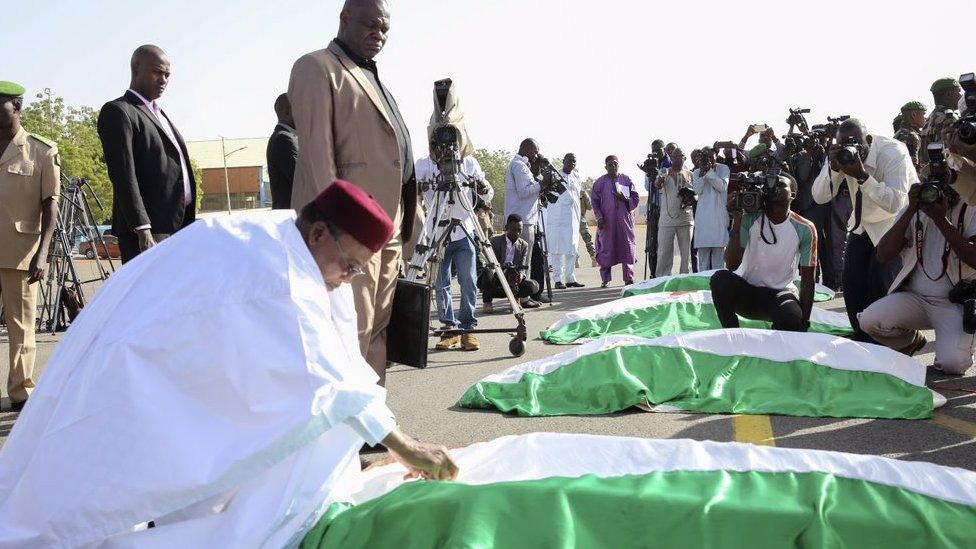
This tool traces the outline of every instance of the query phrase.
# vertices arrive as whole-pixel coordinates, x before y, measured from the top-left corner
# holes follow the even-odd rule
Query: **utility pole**
[[[227,162],[227,158],[231,155],[247,148],[246,146],[239,148],[228,153],[226,152],[225,143],[225,138],[221,136],[221,143],[223,158],[223,165],[227,206],[227,211],[229,215],[232,212],[229,188],[229,182]]]

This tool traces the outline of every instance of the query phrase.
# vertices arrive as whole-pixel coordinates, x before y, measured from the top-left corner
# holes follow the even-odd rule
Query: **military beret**
[[[313,200],[316,209],[339,229],[347,233],[360,243],[375,253],[381,250],[391,238],[394,230],[393,222],[383,208],[365,191],[353,184],[343,180],[336,180],[326,188]]]
[[[25,88],[18,84],[7,81],[0,81],[0,96],[5,97],[15,97],[13,98],[22,97],[25,93]]]
[[[748,155],[750,159],[754,159],[758,158],[764,154],[768,149],[767,145],[763,143],[758,144],[748,151]]]
[[[931,92],[935,93],[952,89],[960,87],[958,82],[955,78],[949,77],[945,77],[937,80],[933,83],[930,89]]]
[[[901,112],[904,113],[915,110],[918,111],[925,111],[927,110],[926,106],[922,103],[918,101],[910,101],[901,107]]]

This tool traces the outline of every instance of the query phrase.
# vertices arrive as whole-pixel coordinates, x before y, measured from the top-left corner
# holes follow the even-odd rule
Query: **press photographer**
[[[522,300],[522,307],[539,308],[540,304],[526,298],[540,291],[538,283],[528,278],[530,245],[521,237],[523,233],[523,219],[517,214],[512,214],[507,219],[504,234],[493,236],[490,241],[495,255],[501,263],[505,277],[515,297]],[[502,286],[494,272],[485,268],[478,277],[478,287],[483,291],[483,313],[488,314],[493,312],[493,300],[505,297]]]
[[[529,137],[520,143],[518,152],[511,161],[505,175],[504,215],[508,218],[514,213],[522,219],[522,239],[528,244],[527,263],[532,266],[534,256],[539,259],[540,246],[536,242],[536,233],[540,210],[540,193],[544,190],[541,181],[537,179],[538,169],[539,145]],[[531,309],[536,302],[549,302],[549,299],[541,294],[542,283],[539,283],[539,289],[532,299],[522,305]],[[535,166],[536,172],[532,172]]]
[[[690,199],[694,192],[691,172],[683,168],[685,157],[681,149],[675,148],[669,155],[672,161],[670,168],[659,174],[654,186],[661,192],[661,208],[658,233],[657,268],[655,276],[670,276],[673,264],[675,240],[678,244],[680,258],[679,273],[688,273],[690,269],[691,234],[694,221]]]
[[[946,159],[948,166],[956,172],[955,189],[966,203],[976,204],[976,77],[973,72],[959,76],[959,82],[965,93],[959,103],[961,119],[946,129],[942,136],[946,147]]]
[[[476,328],[475,307],[477,299],[476,271],[477,255],[474,243],[467,236],[475,234],[476,213],[467,210],[458,199],[454,204],[447,206],[446,218],[461,220],[461,225],[452,230],[443,251],[434,288],[438,318],[444,330],[472,330]],[[471,154],[473,147],[467,145],[463,151],[461,170],[462,192],[467,193],[468,203],[473,206],[479,201],[490,202],[494,195],[494,189],[485,181],[485,175],[479,163]],[[426,209],[435,208],[439,160],[436,144],[432,141],[429,147],[430,155],[419,160],[416,165],[416,176],[421,189]],[[474,333],[443,335],[435,348],[441,350],[460,348],[466,351],[479,350],[480,343]],[[452,270],[456,273],[460,289],[460,309],[456,317],[454,313],[451,295],[451,276]]]
[[[695,229],[693,239],[698,257],[698,269],[703,270],[710,270],[722,268],[724,264],[725,249],[729,239],[728,225],[727,196],[730,172],[726,165],[717,163],[713,151],[705,147],[700,154],[700,167],[693,172],[693,188],[697,195],[697,207],[695,211]]]
[[[739,328],[738,315],[751,319],[770,321],[774,330],[807,331],[813,304],[817,241],[816,231],[812,223],[789,209],[797,183],[787,174],[774,168],[765,173],[745,174],[736,181],[738,189],[731,193],[728,206],[732,213],[732,237],[726,250],[725,260],[727,268],[712,275],[710,282],[713,302],[723,328]],[[794,284],[798,271],[802,283],[798,294]]]
[[[746,145],[749,139],[754,135],[759,135],[759,145],[765,145],[765,151],[769,151],[776,160],[780,162],[784,162],[787,156],[784,144],[778,138],[774,130],[768,124],[752,124],[747,129],[745,134],[738,144],[738,149],[742,150],[746,150]]]
[[[835,141],[828,150],[828,159],[813,185],[812,194],[816,203],[825,204],[835,199],[843,185],[850,190],[853,210],[847,224],[848,234],[844,256],[843,282],[845,306],[857,341],[871,341],[870,337],[858,328],[857,315],[886,294],[900,267],[899,260],[882,261],[876,256],[875,247],[894,222],[896,216],[907,202],[908,188],[919,180],[906,147],[900,142],[888,137],[868,134],[864,124],[857,119],[851,118],[839,123]]]
[[[660,190],[654,184],[661,170],[667,169],[671,165],[671,161],[664,149],[664,140],[657,139],[652,142],[652,151],[643,163],[637,166],[645,174],[644,183],[645,189],[648,193],[646,227],[645,256],[645,278],[649,272],[653,278],[657,266],[658,226],[660,217],[661,197]]]
[[[860,327],[878,342],[911,356],[927,343],[920,330],[935,329],[935,367],[947,373],[961,375],[973,364],[974,335],[976,328],[976,207],[969,207],[948,184],[950,174],[943,161],[941,144],[933,144],[928,150],[930,173],[924,184],[915,184],[910,189],[908,203],[897,220],[878,245],[877,254],[884,261],[900,255],[903,266],[891,287],[891,293],[873,304],[859,315]]]

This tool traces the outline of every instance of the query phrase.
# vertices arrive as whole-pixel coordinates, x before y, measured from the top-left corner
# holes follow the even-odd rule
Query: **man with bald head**
[[[365,274],[352,283],[355,296],[361,351],[384,382],[386,366],[386,335],[404,242],[411,234],[417,212],[418,195],[409,133],[396,102],[381,77],[374,59],[385,45],[390,29],[390,13],[384,0],[346,0],[341,12],[338,35],[326,48],[304,55],[295,62],[291,73],[288,93],[297,132],[299,148],[291,199],[292,206],[300,208],[336,179],[344,179],[360,187],[375,198],[394,222],[397,229],[388,243],[364,268]]]
[[[195,218],[196,183],[194,179],[185,142],[166,113],[161,108],[158,101],[167,87],[171,73],[171,66],[167,56],[158,46],[144,45],[136,49],[131,58],[131,78],[129,88],[123,96],[103,105],[98,120],[98,130],[113,190],[113,234],[118,237],[123,264],[127,262],[177,231],[193,222]]]

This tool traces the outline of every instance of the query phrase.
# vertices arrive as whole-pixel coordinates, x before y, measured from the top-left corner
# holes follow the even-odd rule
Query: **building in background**
[[[202,194],[201,212],[227,210],[227,188],[229,187],[231,210],[271,207],[271,198],[266,156],[268,137],[256,138],[213,140],[186,142],[191,160],[202,170],[201,186]],[[226,153],[226,186],[224,166]]]

